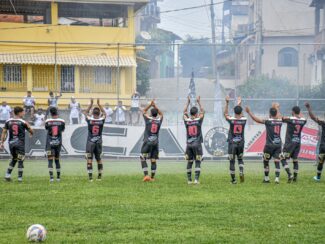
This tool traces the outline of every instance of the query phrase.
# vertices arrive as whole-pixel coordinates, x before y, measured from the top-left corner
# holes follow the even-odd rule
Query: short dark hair
[[[299,106],[295,106],[292,108],[292,112],[297,115],[299,115],[301,110],[300,111],[300,107]]]
[[[58,111],[56,107],[52,107],[51,106],[50,111],[51,116],[57,116],[58,115]]]
[[[152,108],[151,110],[151,114],[153,117],[157,117],[158,113],[158,110],[156,108]]]
[[[49,95],[53,95],[53,92],[51,91],[50,90]]]
[[[193,106],[190,110],[190,115],[193,116],[197,115],[198,111],[198,108],[194,106],[194,108]]]
[[[238,105],[234,107],[234,112],[236,115],[240,115],[241,114],[243,110],[241,106]]]
[[[33,93],[31,91],[27,91],[27,93]]]
[[[93,115],[99,116],[100,114],[100,109],[97,107],[96,106],[93,110]]]
[[[20,113],[24,111],[24,109],[22,107],[18,106],[17,105],[14,109],[14,114],[17,115]]]
[[[272,117],[275,117],[277,114],[277,109],[272,107],[273,108],[270,108],[269,112]]]

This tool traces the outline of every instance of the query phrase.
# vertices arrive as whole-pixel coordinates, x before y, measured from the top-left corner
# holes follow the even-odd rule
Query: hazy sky
[[[177,12],[165,13],[161,13],[161,23],[159,26],[160,28],[172,31],[177,34],[184,38],[188,33],[192,36],[199,37],[211,37],[210,17],[210,13],[209,6],[206,7]],[[195,6],[209,4],[211,0],[163,0],[163,2],[158,2],[162,12],[163,11],[177,9]],[[217,5],[216,11],[223,5]],[[215,18],[220,19],[220,14]],[[215,0],[216,3],[221,1],[219,0]]]

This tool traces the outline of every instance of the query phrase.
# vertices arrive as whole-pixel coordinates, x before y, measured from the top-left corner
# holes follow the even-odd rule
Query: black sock
[[[201,161],[197,160],[195,162],[195,180],[196,180],[198,181],[200,176],[201,168]]]
[[[23,177],[23,169],[24,167],[23,162],[24,161],[20,160],[18,162],[18,177],[21,178]]]
[[[317,177],[320,178],[322,173],[323,167],[323,162],[319,160],[317,167]]]
[[[50,178],[51,179],[53,179],[53,159],[48,159],[48,167]]]
[[[149,175],[148,174],[148,167],[147,163],[145,159],[142,159],[141,162],[142,169],[145,176]]]
[[[7,170],[7,174],[11,174],[13,169],[15,166],[17,162],[17,159],[12,159]]]
[[[280,162],[279,161],[275,161],[275,175],[276,177],[280,177]]]
[[[263,161],[264,167],[264,173],[265,177],[268,177],[269,175],[269,161],[265,160]]]
[[[231,159],[230,162],[230,174],[233,181],[235,180],[235,159]]]
[[[61,169],[60,164],[60,160],[59,159],[55,159],[56,169],[57,175],[57,179],[60,179]]]
[[[242,177],[244,174],[244,163],[242,159],[238,159],[239,168],[239,172]]]
[[[157,166],[156,162],[151,162],[151,178],[154,178],[156,173],[157,167]]]
[[[87,163],[87,170],[89,178],[89,180],[92,180],[93,178],[93,168],[92,163]]]
[[[294,177],[296,180],[298,175],[299,170],[299,166],[298,161],[294,161],[293,163],[293,167]]]
[[[103,171],[103,164],[101,161],[100,164],[99,162],[97,166],[98,168],[98,179],[101,179]]]
[[[188,161],[187,166],[187,175],[188,181],[192,181],[192,173],[193,161]]]
[[[287,159],[282,159],[281,161],[282,165],[286,171],[288,175],[289,178],[291,175],[290,169],[288,164],[286,160]]]

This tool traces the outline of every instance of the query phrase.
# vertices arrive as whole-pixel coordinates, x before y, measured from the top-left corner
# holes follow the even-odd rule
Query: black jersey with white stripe
[[[233,117],[229,117],[226,119],[229,124],[230,124],[228,135],[228,142],[231,143],[241,143],[245,141],[244,138],[245,127],[247,120],[248,119],[244,117],[238,118]]]
[[[21,119],[15,119],[13,118],[6,121],[4,127],[9,133],[9,144],[14,145],[24,145],[25,143],[25,131],[29,129],[29,125],[28,124],[25,120]]]
[[[47,131],[47,143],[49,143],[51,145],[61,145],[62,143],[62,132],[64,132],[65,128],[65,122],[63,119],[57,118],[53,118],[45,121],[45,128]]]
[[[185,116],[184,118],[184,122],[186,129],[187,138],[187,142],[188,144],[197,143],[201,143],[203,142],[202,129],[203,118],[197,117],[198,118],[193,118]]]
[[[159,136],[159,132],[161,127],[162,121],[162,117],[161,119],[158,115],[156,118],[152,117],[148,117],[145,115],[144,114],[145,125],[144,138],[144,142],[158,142]]]
[[[104,116],[101,117],[97,119],[90,117],[86,116],[86,121],[88,125],[88,141],[94,143],[102,143],[102,134],[105,121],[106,117]]]
[[[265,120],[266,134],[266,145],[280,145],[282,144],[281,135],[281,131],[282,125],[283,123],[281,119],[270,119],[272,118]]]
[[[286,123],[287,123],[287,129],[286,133],[285,142],[286,144],[291,143],[296,143],[300,144],[301,142],[301,134],[304,126],[307,122],[308,121],[304,118],[296,117],[290,117],[288,118],[283,118],[283,122]]]

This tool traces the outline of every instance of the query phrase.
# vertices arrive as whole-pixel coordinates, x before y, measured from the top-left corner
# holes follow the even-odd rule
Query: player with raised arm
[[[101,157],[102,151],[102,134],[105,121],[106,117],[105,109],[101,106],[99,98],[97,102],[98,107],[93,108],[91,115],[90,111],[93,105],[93,99],[91,99],[88,107],[84,114],[85,114],[86,121],[88,125],[88,137],[87,139],[86,150],[87,168],[89,180],[91,183],[93,180],[93,158],[95,158],[97,162],[98,170],[98,180],[102,180],[103,166]]]
[[[299,168],[298,160],[298,156],[300,151],[301,143],[301,135],[303,128],[307,121],[306,119],[301,116],[301,109],[297,105],[292,108],[292,117],[282,117],[282,121],[287,124],[287,128],[286,133],[285,142],[281,156],[281,162],[286,171],[288,175],[288,183],[291,183],[292,181],[296,182],[297,180]],[[293,162],[293,176],[292,176],[287,160],[292,158]]]
[[[145,128],[142,148],[141,149],[141,157],[140,155],[142,169],[144,174],[143,182],[153,181],[156,173],[157,167],[157,159],[159,159],[159,133],[163,119],[163,114],[159,108],[158,108],[155,103],[153,99],[150,104],[143,110],[143,115],[145,123]],[[151,178],[148,174],[148,169],[147,160],[151,160]],[[150,115],[147,113],[151,107]]]
[[[4,143],[7,136],[7,132],[9,132],[9,138],[8,142],[12,159],[7,170],[5,177],[5,181],[11,181],[11,175],[12,171],[18,161],[18,182],[22,182],[23,172],[24,165],[23,164],[25,157],[25,131],[27,130],[32,137],[33,133],[33,130],[27,122],[22,119],[24,116],[24,109],[21,107],[14,107],[14,117],[6,121],[2,132],[0,144],[0,149],[4,149]]]
[[[311,105],[307,102],[306,101],[305,105],[308,111],[310,118],[318,124],[321,128],[322,133],[321,134],[319,148],[319,153],[317,157],[318,162],[317,163],[317,174],[318,175],[314,176],[314,180],[318,182],[320,181],[324,163],[325,159],[325,120],[322,120],[317,117],[312,111]]]
[[[237,184],[235,173],[235,160],[237,156],[239,168],[240,178],[240,182],[244,183],[244,163],[243,158],[245,142],[244,137],[244,131],[247,120],[243,115],[243,110],[241,106],[241,99],[239,96],[237,104],[234,108],[234,117],[229,116],[228,110],[229,102],[229,98],[227,95],[226,99],[226,103],[224,111],[224,116],[227,121],[230,125],[228,136],[228,152],[230,164],[230,168],[231,182],[233,184]]]
[[[269,162],[273,156],[274,160],[275,166],[275,183],[279,185],[280,169],[280,155],[282,150],[281,131],[282,124],[282,120],[278,118],[278,112],[275,107],[271,107],[269,111],[269,119],[261,119],[254,115],[251,111],[249,107],[246,107],[246,111],[254,121],[260,124],[264,124],[266,128],[266,141],[265,146],[263,152],[264,176],[263,183],[270,183],[269,174]]]
[[[188,110],[190,103],[190,98],[188,97],[187,103],[184,109],[184,113],[183,117],[185,126],[186,127],[187,143],[185,157],[187,161],[187,172],[188,184],[192,184],[192,167],[195,160],[195,175],[194,184],[199,184],[199,180],[201,171],[201,164],[203,157],[203,153],[202,144],[203,140],[202,133],[202,125],[204,118],[205,112],[202,106],[200,101],[200,97],[197,98],[197,103],[199,106],[199,110],[196,106],[190,107],[190,114],[188,114]]]
[[[64,120],[59,118],[57,108],[53,107],[51,107],[49,113],[50,111],[51,118],[46,120],[45,123],[45,129],[47,130],[46,149],[48,160],[48,167],[50,178],[50,180],[51,184],[54,180],[53,173],[53,159],[54,161],[56,166],[57,178],[57,182],[61,181],[60,180],[61,171],[60,160],[60,155],[62,144],[62,133],[64,132],[65,128],[65,122]]]

